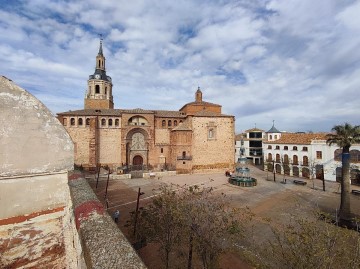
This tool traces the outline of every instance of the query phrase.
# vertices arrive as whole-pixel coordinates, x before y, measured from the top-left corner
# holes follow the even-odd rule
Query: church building
[[[139,167],[151,170],[175,170],[179,173],[187,173],[197,171],[232,169],[234,162],[234,130],[235,120],[234,116],[221,114],[221,105],[203,101],[203,92],[198,88],[195,93],[195,100],[184,105],[177,111],[133,109],[115,109],[112,92],[113,85],[111,77],[106,74],[105,58],[102,47],[102,40],[96,59],[96,66],[94,74],[90,75],[84,101],[84,109],[80,110],[58,113],[58,118],[70,135],[74,143],[75,159],[75,164],[86,169],[92,170],[99,165],[103,166],[107,165],[113,169],[125,166],[135,169]]]

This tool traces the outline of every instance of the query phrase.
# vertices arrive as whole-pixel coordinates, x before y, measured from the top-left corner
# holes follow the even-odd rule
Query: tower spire
[[[98,55],[104,56],[103,55],[102,43],[103,39],[102,34],[99,34],[100,38],[100,45]]]
[[[195,101],[198,102],[202,102],[202,93],[200,89],[200,86],[198,86],[198,88],[195,94]]]
[[[103,54],[102,43],[103,39],[101,34],[99,34],[100,38],[100,44],[98,53],[96,57],[96,64],[94,74],[89,76],[88,84],[88,88],[86,92],[85,99],[85,109],[101,109],[99,108],[112,109],[113,107],[112,84],[111,77],[106,75],[105,61],[105,57]]]

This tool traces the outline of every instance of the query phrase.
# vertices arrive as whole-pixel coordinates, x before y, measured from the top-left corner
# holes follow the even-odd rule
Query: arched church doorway
[[[141,165],[143,164],[143,160],[142,156],[138,155],[136,155],[135,157],[134,155],[133,162],[132,161],[133,165]]]

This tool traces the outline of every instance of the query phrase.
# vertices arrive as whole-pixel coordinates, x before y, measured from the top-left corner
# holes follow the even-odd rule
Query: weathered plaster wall
[[[55,208],[65,207],[70,202],[69,197],[69,189],[67,183],[68,179],[67,172],[62,173],[23,177],[4,178],[0,180],[0,220],[18,216],[23,216],[33,212],[41,212],[47,210],[51,210]]]
[[[6,176],[60,171],[72,169],[73,165],[73,144],[69,136],[60,123],[44,105],[32,95],[21,88],[5,77],[0,76],[0,122],[2,123],[0,127],[0,176]]]
[[[68,184],[68,170],[74,169],[73,144],[68,134],[61,124],[41,102],[6,78],[0,76],[0,222],[0,268],[81,268],[81,250],[77,233],[75,229],[73,213]]]
[[[6,179],[0,180],[0,201],[1,205],[0,212],[0,268],[85,268],[82,264],[80,240],[76,231],[71,199],[67,183],[68,179],[67,173],[60,174]]]

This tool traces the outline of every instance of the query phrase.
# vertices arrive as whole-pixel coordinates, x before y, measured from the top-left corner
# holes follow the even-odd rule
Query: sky
[[[99,34],[102,35],[107,74],[112,77],[115,108],[128,109],[138,108],[158,110],[179,110],[184,104],[194,101],[197,88],[201,87],[204,101],[221,104],[223,114],[234,115],[236,120],[236,133],[255,127],[268,131],[271,127],[274,119],[278,130],[291,132],[302,131],[330,131],[333,126],[347,122],[359,126],[360,102],[360,1],[348,0],[228,0],[156,0],[86,0],[82,1],[46,0],[0,0],[0,75],[4,75],[34,95],[54,113],[83,109],[88,76],[94,73],[96,56],[99,48]]]

